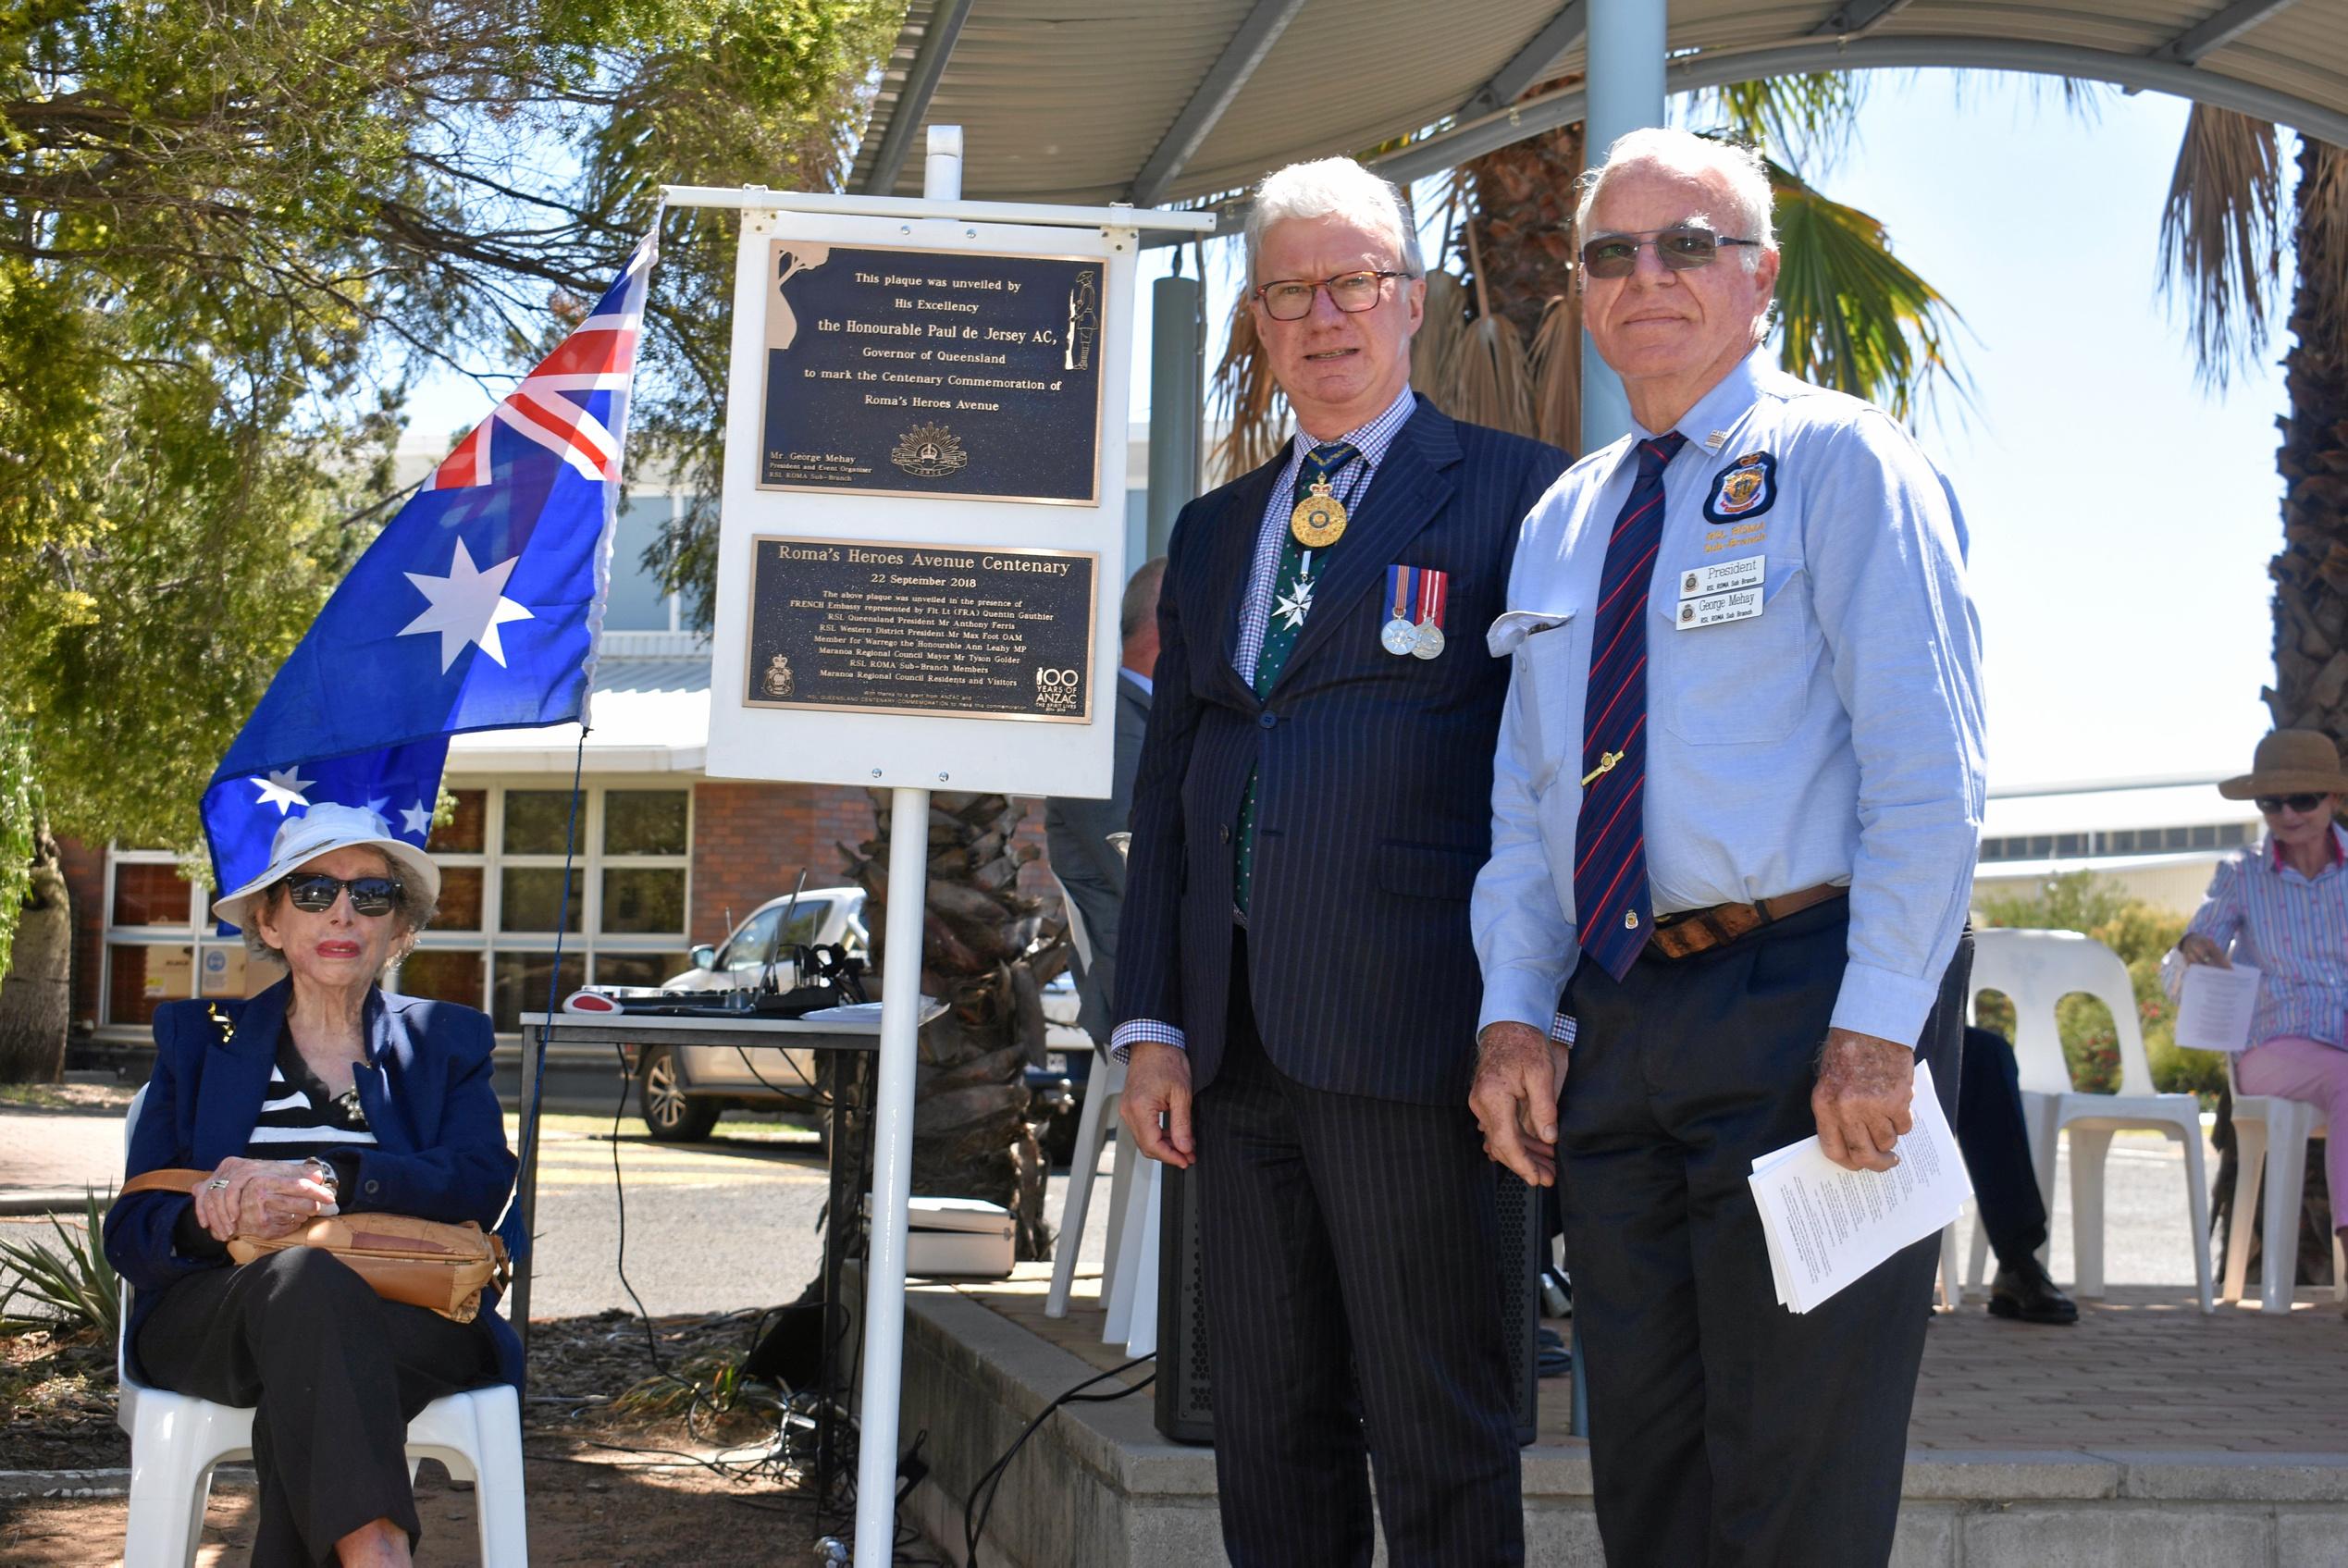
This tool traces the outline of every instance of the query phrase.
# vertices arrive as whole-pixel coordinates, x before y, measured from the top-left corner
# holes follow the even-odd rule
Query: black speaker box
[[[1209,1337],[1201,1286],[1201,1260],[1196,1207],[1187,1191],[1187,1172],[1168,1166],[1163,1171],[1157,1364],[1155,1374],[1155,1426],[1170,1440],[1197,1443],[1213,1441],[1213,1412],[1209,1378]],[[1518,1441],[1528,1446],[1537,1436],[1538,1381],[1536,1364],[1539,1309],[1538,1278],[1543,1238],[1539,1192],[1496,1163],[1494,1169],[1502,1245],[1501,1281]]]

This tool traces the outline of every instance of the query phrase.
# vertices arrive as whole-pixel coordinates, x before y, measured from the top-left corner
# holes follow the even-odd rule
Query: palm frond
[[[2200,380],[2221,390],[2233,372],[2262,356],[2267,347],[2283,238],[2282,183],[2275,128],[2267,121],[2198,104],[2192,110],[2180,146],[2161,219],[2159,289],[2171,302],[2183,304]]]
[[[1423,322],[1412,344],[1412,371],[1410,380],[1413,390],[1450,411],[1445,373],[1468,333],[1467,290],[1459,277],[1450,271],[1431,270],[1427,274]]]
[[[1262,351],[1244,293],[1235,303],[1223,352],[1211,381],[1208,401],[1211,419],[1225,426],[1225,433],[1210,452],[1210,483],[1224,483],[1260,465],[1276,451],[1286,427],[1286,404],[1270,370],[1268,358]]]
[[[56,1241],[0,1241],[0,1325],[13,1327],[66,1325],[96,1328],[104,1339],[113,1340],[119,1330],[120,1283],[102,1247],[104,1204],[93,1191],[85,1190],[84,1225],[77,1230],[50,1216]],[[9,1311],[20,1299],[37,1310],[22,1314]]]
[[[1581,367],[1583,340],[1582,319],[1578,294],[1570,291],[1551,297],[1544,308],[1531,345],[1530,357],[1538,437],[1574,453],[1581,448]]]
[[[1467,422],[1527,436],[1534,433],[1534,391],[1526,341],[1506,315],[1496,312],[1479,316],[1466,327],[1463,338],[1442,368],[1437,401],[1449,414]]]
[[[1730,137],[1772,150],[1802,167],[1831,167],[1847,148],[1864,93],[1863,72],[1820,72],[1737,82],[1713,89],[1698,96],[1697,116],[1713,117]]]
[[[1782,258],[1776,293],[1781,364],[1797,376],[1884,405],[1895,417],[1908,423],[1944,384],[1970,406],[1970,383],[1958,360],[1954,337],[1962,320],[1940,290],[1893,254],[1885,230],[1874,217],[1824,196],[1781,165],[1770,164]]]

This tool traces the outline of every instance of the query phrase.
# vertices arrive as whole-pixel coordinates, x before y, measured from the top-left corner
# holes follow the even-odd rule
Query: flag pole
[[[893,788],[874,1130],[876,1153],[869,1226],[855,1546],[855,1568],[887,1568],[894,1562],[912,1128],[914,1113],[931,791],[921,788]],[[962,135],[959,126],[928,127],[924,199],[951,202],[960,198]]]

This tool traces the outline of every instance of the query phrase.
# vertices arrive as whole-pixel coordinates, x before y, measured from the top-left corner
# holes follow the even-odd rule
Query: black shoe
[[[1993,1281],[1987,1309],[1992,1315],[2042,1325],[2074,1325],[2079,1315],[2076,1303],[2057,1287],[2034,1256],[2028,1256],[2018,1266],[2001,1265]]]

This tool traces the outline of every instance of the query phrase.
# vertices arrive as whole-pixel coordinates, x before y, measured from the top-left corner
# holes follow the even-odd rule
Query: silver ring
[[[223,1190],[229,1186],[229,1180],[224,1178],[215,1178],[207,1183],[207,1187],[212,1190]]]

